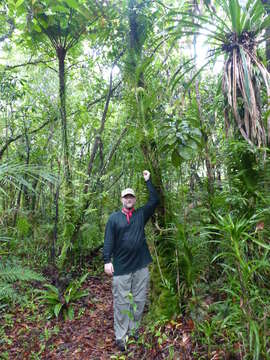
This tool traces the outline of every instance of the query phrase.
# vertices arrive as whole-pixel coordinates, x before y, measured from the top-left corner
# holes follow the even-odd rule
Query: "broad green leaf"
[[[33,24],[33,29],[38,32],[41,33],[42,31],[42,30],[38,24]]]
[[[66,7],[61,5],[53,5],[52,8],[53,11],[60,12],[69,13],[70,10]]]
[[[59,304],[59,299],[49,299],[47,297],[45,303],[48,305],[55,306],[53,305]]]
[[[85,281],[89,274],[88,272],[86,273],[79,279],[79,283],[81,284]]]
[[[83,291],[78,291],[72,298],[73,301],[81,298],[82,297],[88,296],[89,295],[89,291],[85,290],[81,290]]]
[[[179,154],[183,159],[188,161],[188,160],[192,159],[193,155],[194,157],[194,151],[193,153],[192,149],[187,146],[179,146]]]
[[[58,294],[59,294],[59,292],[58,288],[57,288],[54,286],[50,284],[45,284],[44,286],[51,290],[53,293]]]
[[[69,304],[70,298],[70,294],[66,294],[68,295],[64,295],[65,300],[66,304]]]
[[[197,151],[198,149],[198,143],[195,141],[190,140],[188,143],[188,148],[189,146],[192,150],[190,151],[194,150]]]
[[[241,31],[240,26],[240,19],[241,9],[238,0],[229,0],[229,6],[230,16],[232,23],[232,30],[238,34],[239,36]]]
[[[64,304],[59,303],[55,305],[54,309],[54,313],[57,318],[59,314],[63,305]]]
[[[79,5],[77,1],[75,0],[65,0],[65,4],[66,2],[68,6],[74,9],[77,9]]]
[[[16,8],[19,8],[24,2],[24,0],[18,0],[16,3]]]
[[[67,314],[69,319],[72,320],[73,320],[74,316],[74,310],[72,306],[70,305],[68,308]]]
[[[38,298],[45,300],[47,302],[51,302],[51,303],[55,302],[59,302],[59,297],[58,295],[49,293],[49,294],[44,291],[44,295],[43,295]]]
[[[171,159],[172,163],[175,167],[179,167],[181,165],[182,161],[182,160],[178,153],[176,149],[175,149],[172,154]]]

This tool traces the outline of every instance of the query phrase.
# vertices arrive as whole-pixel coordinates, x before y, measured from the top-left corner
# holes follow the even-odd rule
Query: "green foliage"
[[[16,287],[13,285],[18,281],[22,283],[24,282],[35,281],[43,282],[45,280],[42,276],[35,272],[14,262],[0,262],[0,303],[4,306],[9,302],[13,302],[13,303],[22,301],[22,296],[19,291],[16,290]]]
[[[240,189],[244,189],[244,191],[247,191],[248,195],[253,195],[258,189],[258,185],[260,170],[259,164],[261,155],[256,148],[251,146],[247,143],[243,141],[237,141],[233,140],[228,142],[224,150],[227,154],[226,161],[227,169],[229,177],[231,180],[232,184],[236,183]],[[237,184],[237,181],[241,182]]]
[[[15,188],[19,188],[21,185],[25,186],[28,190],[33,190],[31,183],[24,178],[27,176],[33,179],[40,177],[43,182],[54,182],[55,180],[53,176],[43,168],[37,166],[21,164],[7,163],[2,163],[0,166],[0,182],[3,187],[0,188],[0,195],[6,195],[6,192],[4,191],[4,185],[9,184],[15,187]]]
[[[217,1],[218,9],[208,8],[209,16],[203,15],[198,15],[193,9],[193,19],[190,19],[189,14],[184,12],[178,11],[172,12],[172,17],[175,25],[168,27],[168,33],[174,38],[187,33],[193,33],[195,36],[207,32],[208,41],[212,43],[213,50],[210,54],[205,63],[197,72],[196,67],[196,57],[187,61],[192,64],[180,74],[181,67],[175,73],[173,77],[173,88],[181,80],[186,73],[194,69],[196,71],[189,82],[189,86],[208,64],[222,54],[225,54],[225,59],[223,71],[222,89],[225,101],[226,110],[225,117],[226,122],[229,123],[230,119],[229,113],[234,120],[235,124],[243,138],[251,144],[253,143],[259,146],[264,146],[268,143],[267,136],[268,125],[264,124],[262,113],[269,119],[268,109],[263,109],[260,97],[266,89],[268,99],[270,95],[270,86],[269,88],[270,77],[268,72],[260,58],[255,45],[257,41],[261,41],[260,37],[265,37],[264,31],[269,25],[270,19],[264,9],[262,2],[256,0],[248,1],[245,6],[239,4],[238,0]],[[261,83],[264,83],[264,89],[261,88]],[[179,20],[175,17],[179,14]]]
[[[261,289],[261,281],[256,280],[264,276],[264,272],[269,270],[270,263],[267,259],[268,250],[263,250],[263,254],[259,248],[255,249],[254,244],[259,244],[256,239],[257,235],[253,232],[259,217],[258,215],[248,218],[233,219],[230,214],[224,217],[218,215],[217,218],[218,225],[211,228],[220,232],[216,241],[220,245],[218,253],[213,259],[213,261],[221,260],[220,265],[224,270],[229,280],[220,291],[227,293],[227,300],[224,301],[230,308],[223,324],[233,321],[235,325],[236,318],[240,326],[244,326],[245,330],[245,344],[254,355],[253,359],[259,359],[261,355],[265,353],[265,340],[262,327],[260,320],[264,315],[265,294],[264,285]],[[235,302],[241,306],[235,306]]]
[[[50,284],[46,284],[45,286],[48,290],[39,290],[43,294],[39,297],[48,307],[49,313],[53,316],[58,317],[56,318],[63,316],[64,320],[72,320],[74,317],[74,311],[73,304],[79,299],[89,294],[88,290],[81,290],[82,284],[86,279],[89,273],[86,273],[77,280],[72,281],[67,287],[67,288],[62,291],[58,288]]]
[[[200,149],[202,140],[201,139],[202,135],[200,130],[198,127],[192,126],[189,122],[182,119],[176,119],[174,118],[169,121],[163,125],[162,130],[163,137],[162,142],[164,151],[171,153],[171,158],[173,165],[177,167],[184,161],[190,160],[195,157]]]
[[[17,227],[18,235],[21,239],[22,238],[28,235],[31,228],[31,224],[28,221],[26,217],[20,217],[17,221]]]
[[[178,225],[178,232],[176,237],[177,241],[177,251],[179,266],[181,270],[181,276],[188,291],[192,291],[194,287],[195,283],[198,279],[198,277],[200,270],[199,264],[203,262],[196,260],[196,254],[198,254],[198,250],[197,245],[187,240],[185,232],[183,226]]]

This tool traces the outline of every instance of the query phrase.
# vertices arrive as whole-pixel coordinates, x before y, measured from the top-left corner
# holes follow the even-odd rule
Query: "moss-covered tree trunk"
[[[147,104],[147,84],[144,79],[144,61],[143,46],[149,35],[151,30],[151,24],[146,12],[147,8],[142,8],[148,4],[134,0],[130,0],[128,9],[129,25],[129,48],[128,54],[129,66],[128,70],[129,86],[135,89],[134,114],[137,121],[140,141],[140,146],[145,162],[145,166],[150,170],[153,181],[158,191],[160,199],[160,203],[156,211],[156,217],[152,218],[155,234],[155,244],[153,245],[154,257],[154,263],[152,269],[152,279],[151,288],[153,309],[159,314],[172,315],[176,309],[177,305],[176,296],[167,288],[162,285],[171,283],[173,288],[176,281],[175,274],[169,274],[167,266],[168,262],[175,254],[175,249],[167,241],[165,233],[161,231],[167,224],[171,222],[170,215],[166,210],[165,192],[162,179],[162,168],[160,162],[157,144],[155,139],[149,135],[153,120]],[[168,314],[168,300],[171,304],[170,309]]]

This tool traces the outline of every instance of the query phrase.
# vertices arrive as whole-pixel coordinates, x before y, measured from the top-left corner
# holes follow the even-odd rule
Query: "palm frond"
[[[52,174],[48,172],[43,168],[39,166],[34,165],[30,165],[8,162],[6,163],[0,164],[0,184],[4,185],[9,184],[15,188],[19,190],[22,185],[30,191],[34,191],[30,179],[38,180],[43,183],[49,182],[52,183],[56,183],[56,178]],[[0,190],[3,195],[7,195],[5,191],[1,185]],[[26,180],[27,177],[30,180]]]

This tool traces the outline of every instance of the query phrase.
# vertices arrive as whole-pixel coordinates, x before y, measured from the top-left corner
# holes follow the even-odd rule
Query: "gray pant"
[[[149,281],[149,269],[146,267],[138,270],[136,272],[125,275],[115,276],[113,278],[113,287],[114,309],[114,328],[116,340],[125,340],[126,335],[131,333],[138,328],[143,312],[146,300]]]

